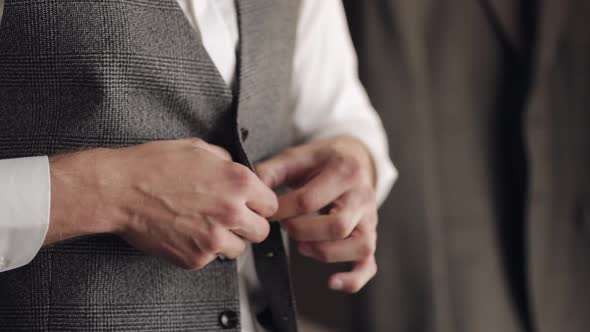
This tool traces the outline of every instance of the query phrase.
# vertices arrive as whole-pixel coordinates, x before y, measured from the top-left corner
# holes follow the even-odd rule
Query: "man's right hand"
[[[133,246],[150,254],[166,257],[176,264],[187,269],[200,269],[220,255],[230,258],[236,258],[245,250],[247,241],[262,242],[269,234],[269,224],[265,218],[273,215],[278,207],[276,195],[248,168],[232,161],[230,155],[223,149],[198,139],[150,142],[142,145],[118,149],[95,149],[50,157],[51,187],[51,200],[50,223],[45,245],[79,236],[100,233],[115,233]]]

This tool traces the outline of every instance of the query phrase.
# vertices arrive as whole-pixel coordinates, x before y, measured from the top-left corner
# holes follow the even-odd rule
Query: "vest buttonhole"
[[[242,141],[246,141],[249,135],[249,130],[247,128],[243,127],[241,127],[240,130],[241,137]]]

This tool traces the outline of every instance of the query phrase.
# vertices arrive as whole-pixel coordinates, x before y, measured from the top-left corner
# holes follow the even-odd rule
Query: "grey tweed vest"
[[[228,149],[237,161],[249,165],[294,143],[295,134],[288,98],[299,1],[283,0],[237,0],[240,34],[236,95],[227,87],[175,0],[7,0],[0,29],[0,159],[50,154],[94,147],[118,147],[156,140],[198,137]],[[81,238],[43,249],[31,263],[21,268],[0,274],[0,331],[144,331],[192,331],[239,330],[239,304],[236,264],[232,261],[215,261],[202,270],[190,272],[177,268],[162,260],[144,255],[116,237],[106,235]],[[274,227],[271,239],[255,249],[258,271],[268,298],[276,330],[296,330],[285,257]],[[267,255],[270,262],[261,261],[264,251],[274,250],[276,255]]]

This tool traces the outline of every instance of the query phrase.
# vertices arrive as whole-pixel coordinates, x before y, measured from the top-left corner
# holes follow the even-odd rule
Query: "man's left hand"
[[[336,273],[330,277],[329,287],[336,290],[354,293],[360,290],[375,275],[377,268],[375,257],[377,234],[376,228],[378,219],[376,197],[374,186],[375,176],[374,166],[368,150],[359,140],[348,136],[322,140],[287,149],[276,156],[259,164],[257,170],[260,177],[265,184],[272,188],[284,185],[290,186],[294,190],[279,196],[279,209],[272,219],[281,220],[282,225],[297,243],[300,253],[326,263],[354,262],[353,270],[347,272]],[[317,214],[320,210],[326,214]]]

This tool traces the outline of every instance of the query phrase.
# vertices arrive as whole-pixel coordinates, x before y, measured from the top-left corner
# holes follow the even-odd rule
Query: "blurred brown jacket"
[[[537,11],[518,0],[345,0],[360,61],[361,76],[376,107],[380,111],[389,132],[392,157],[400,171],[400,178],[381,214],[380,274],[372,288],[367,312],[372,315],[368,320],[376,331],[489,332],[590,332],[590,2],[586,0],[538,0]]]

